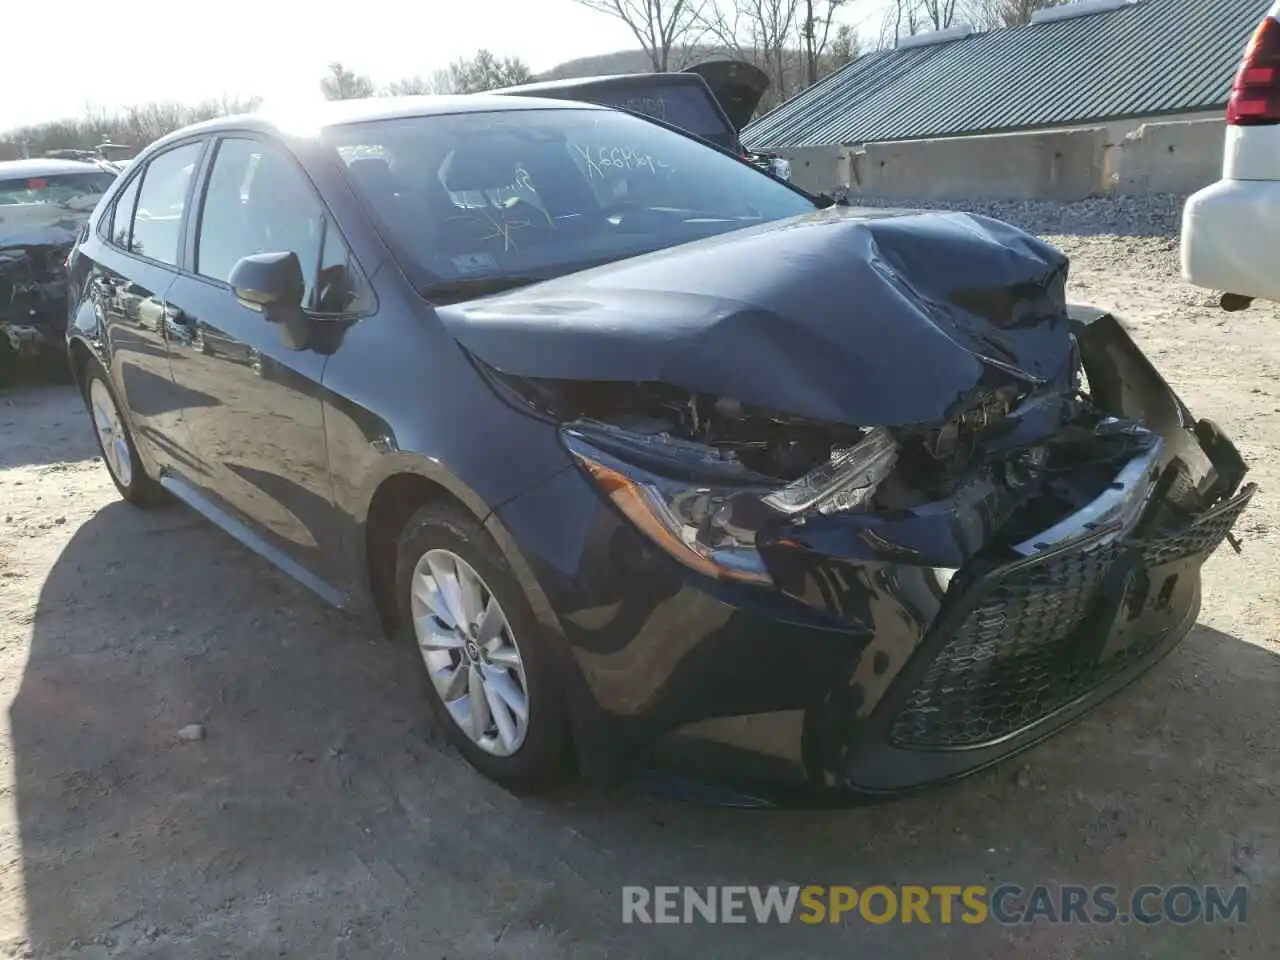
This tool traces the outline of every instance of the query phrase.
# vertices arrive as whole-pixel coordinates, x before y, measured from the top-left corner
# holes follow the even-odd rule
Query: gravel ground
[[[1116,236],[1172,238],[1179,234],[1182,210],[1187,197],[1178,195],[1158,195],[1151,197],[1130,197],[1090,199],[1067,204],[1046,201],[920,202],[861,197],[850,200],[854,206],[865,207],[950,210],[977,213],[1008,222],[1034,233],[1053,236]]]
[[[0,727],[0,955],[89,958],[360,957],[392,958],[913,956],[1194,958],[1275,956],[1280,886],[1280,747],[1268,727],[1280,710],[1277,473],[1280,469],[1280,311],[1268,306],[1229,316],[1177,278],[1174,199],[1149,204],[987,205],[987,211],[1046,232],[1073,257],[1072,296],[1118,311],[1193,409],[1224,424],[1253,463],[1262,492],[1238,528],[1246,553],[1221,552],[1209,561],[1201,625],[1152,673],[1067,731],[1008,764],[922,797],[865,810],[746,813],[678,805],[626,791],[606,795],[582,789],[539,802],[520,802],[480,779],[444,746],[416,695],[411,657],[333,611],[181,507],[143,514],[119,502],[93,448],[86,417],[68,388],[25,389],[0,398],[0,693],[9,708]],[[622,884],[748,884],[774,882],[872,884],[1248,884],[1248,921],[1231,925],[868,925],[859,920],[818,928],[697,926],[656,928],[620,924]]]

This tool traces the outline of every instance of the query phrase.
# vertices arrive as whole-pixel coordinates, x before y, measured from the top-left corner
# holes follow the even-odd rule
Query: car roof
[[[61,174],[103,172],[115,172],[97,163],[53,158],[32,158],[12,161],[0,161],[0,179],[49,176]]]
[[[148,154],[156,147],[182,138],[228,130],[257,130],[289,136],[315,135],[327,128],[368,121],[443,115],[534,110],[608,109],[597,105],[571,103],[560,99],[500,96],[489,94],[423,95],[312,102],[300,107],[264,109],[253,113],[226,116],[190,125],[165,136],[147,149]]]

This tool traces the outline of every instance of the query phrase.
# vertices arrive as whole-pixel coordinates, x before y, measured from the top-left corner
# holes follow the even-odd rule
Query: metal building
[[[896,48],[864,55],[757,120],[744,130],[743,141],[752,149],[773,151],[1108,124],[1122,131],[1145,121],[1221,116],[1245,44],[1273,0],[1086,0],[1041,11],[1031,24],[981,32],[961,28],[903,39]]]

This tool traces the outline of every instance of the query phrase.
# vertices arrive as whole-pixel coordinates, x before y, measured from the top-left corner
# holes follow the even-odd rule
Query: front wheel
[[[95,366],[90,369],[86,386],[86,400],[99,448],[110,475],[121,496],[129,503],[139,506],[152,506],[164,500],[163,490],[156,481],[147,474],[138,454],[132,434],[114,392],[101,368]]]
[[[397,594],[401,620],[420,651],[427,697],[447,736],[473,767],[502,786],[520,793],[550,787],[568,778],[571,742],[550,651],[520,586],[491,537],[473,518],[452,504],[434,503],[421,508],[410,520],[400,538],[397,557]]]

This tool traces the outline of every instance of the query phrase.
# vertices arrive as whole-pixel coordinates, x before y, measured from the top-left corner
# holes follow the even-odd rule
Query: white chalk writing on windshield
[[[649,153],[620,146],[610,147],[606,146],[592,147],[574,143],[573,148],[586,165],[588,180],[607,178],[610,172],[627,171],[643,171],[656,176],[660,170],[670,170],[671,167]]]

